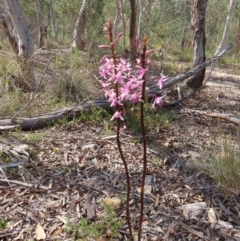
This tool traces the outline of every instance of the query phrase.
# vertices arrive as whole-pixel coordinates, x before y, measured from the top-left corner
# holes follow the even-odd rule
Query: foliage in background
[[[150,1],[142,1],[143,7],[143,12],[141,20],[141,33],[140,37],[147,35],[151,38],[153,47],[158,49],[162,47],[170,37],[171,39],[166,50],[171,53],[171,48],[174,46],[181,50],[182,44],[192,52],[191,12],[193,2],[190,0],[179,1],[175,0],[171,1],[160,1],[156,0]],[[48,29],[49,38],[52,38],[51,24],[49,22],[49,7],[51,1],[53,6],[59,42],[61,45],[70,46],[71,43],[74,26],[81,3],[76,0],[69,1],[65,0],[40,0],[43,18],[45,26],[49,24]],[[116,2],[108,0],[98,0],[100,1],[89,0],[86,5],[87,27],[85,35],[86,45],[86,50],[90,50],[91,55],[98,55],[97,46],[102,42],[103,36],[101,31],[102,27],[108,18],[115,19],[116,11]],[[208,4],[206,19],[207,52],[210,54],[214,53],[222,35],[226,19],[229,0],[211,0]],[[35,37],[37,31],[34,1],[26,0],[20,0],[20,4],[26,14],[28,21],[31,25],[32,32]],[[234,43],[236,39],[238,30],[238,17],[240,13],[240,2],[236,4],[235,14],[229,39],[229,41]],[[123,1],[123,15],[126,19],[127,25],[126,36],[128,39],[128,26],[130,11],[130,4]],[[139,16],[139,3],[137,6],[137,12]],[[123,28],[121,20],[119,28]]]

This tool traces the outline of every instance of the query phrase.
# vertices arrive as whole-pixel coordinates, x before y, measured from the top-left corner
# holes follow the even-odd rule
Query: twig
[[[44,76],[47,70],[50,63],[53,58],[54,57],[50,57],[45,69],[42,75],[38,85],[36,89],[33,93],[32,97],[31,98],[26,105],[22,108],[16,113],[15,114],[11,119],[11,123],[14,124],[16,118],[23,110],[27,108],[34,99],[42,82]]]
[[[163,105],[164,107],[171,106],[178,104],[183,101],[191,97],[195,94],[202,89],[206,87],[206,85],[202,85],[202,86],[192,92],[188,95],[177,100],[169,103],[163,103]]]
[[[222,211],[223,211],[226,216],[228,216],[228,219],[232,220],[235,224],[240,225],[240,221],[237,215],[233,214],[228,208],[226,208],[223,204],[219,199],[220,198],[215,198],[214,200]]]
[[[168,228],[168,229],[163,238],[163,240],[168,240],[169,235],[171,231],[175,228],[175,225],[176,227],[178,223],[175,221],[173,221]]]
[[[9,167],[13,167],[21,165],[28,161],[28,159],[23,159],[25,160],[22,160],[14,162],[4,164],[0,165],[0,169],[6,168]]]
[[[240,124],[240,119],[230,114],[218,113],[206,113],[206,115],[211,117],[220,118],[233,122],[233,123]]]
[[[189,231],[187,232],[189,232],[200,238],[202,238],[202,240],[206,240],[210,241],[213,239],[210,239],[207,237],[201,232],[197,231],[192,228],[191,228],[187,225],[179,221],[178,223],[185,229]]]
[[[12,187],[4,172],[0,166],[0,171],[1,171],[3,175],[11,189],[12,189]]]
[[[0,182],[6,182],[20,185],[26,187],[31,188],[35,185],[33,184],[24,183],[19,181],[14,180],[0,179]],[[37,187],[41,188],[39,189],[49,190],[49,188],[47,187],[45,187],[41,185]]]
[[[0,126],[0,131],[12,130],[16,129],[20,127],[19,125],[9,125],[7,126]]]
[[[221,118],[232,122],[236,124],[240,124],[240,119],[235,116],[231,114],[217,113],[218,112],[214,113],[209,113],[205,111],[193,110],[190,111],[193,112],[205,115],[211,117],[217,118]]]

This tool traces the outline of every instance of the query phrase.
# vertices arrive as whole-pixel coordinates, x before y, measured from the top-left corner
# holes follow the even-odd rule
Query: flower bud
[[[113,48],[116,49],[116,44],[117,43],[113,42],[109,45]]]
[[[146,56],[147,55],[154,53],[154,50],[147,50],[146,52]]]
[[[110,46],[108,45],[101,45],[98,47],[102,49],[105,48],[110,48]]]
[[[100,61],[101,65],[104,61],[105,63],[105,61],[107,57],[107,55],[106,55],[102,57]]]
[[[118,40],[122,37],[123,33],[121,33],[123,32],[119,33],[116,39],[117,40]]]

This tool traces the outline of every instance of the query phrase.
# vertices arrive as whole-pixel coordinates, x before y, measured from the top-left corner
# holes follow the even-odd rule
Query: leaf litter
[[[69,123],[63,126],[55,126],[48,129],[45,136],[33,147],[35,155],[30,157],[28,161],[16,167],[11,167],[3,169],[7,179],[0,173],[1,180],[0,191],[0,220],[7,220],[7,225],[0,233],[0,240],[29,240],[33,238],[37,240],[72,240],[72,234],[66,231],[65,227],[69,222],[76,224],[84,218],[88,218],[91,222],[98,221],[105,213],[103,202],[112,205],[118,217],[123,219],[126,215],[124,203],[126,194],[125,174],[113,132],[106,137],[102,123],[96,125],[85,123]],[[240,240],[240,193],[228,194],[221,193],[217,184],[213,182],[201,168],[201,149],[208,148],[216,148],[217,143],[215,139],[217,120],[200,114],[192,110],[205,110],[210,104],[202,101],[203,98],[213,98],[218,97],[218,107],[226,110],[226,101],[219,100],[219,94],[224,91],[217,85],[212,85],[198,93],[194,99],[187,100],[179,106],[174,107],[176,117],[166,129],[159,129],[153,137],[149,136],[148,155],[149,164],[146,178],[144,218],[142,237],[146,240]],[[129,130],[122,134],[122,145],[129,167],[132,185],[130,206],[132,227],[137,232],[140,202],[139,204],[142,163],[142,149],[141,140],[136,141]],[[120,228],[117,240],[126,240],[128,229],[126,223]],[[112,240],[107,235],[107,229],[101,238],[95,240]],[[238,115],[238,110],[233,108],[230,113]],[[229,126],[234,125],[223,121],[223,125]],[[80,240],[76,233],[75,240]],[[217,95],[214,97],[213,87]]]

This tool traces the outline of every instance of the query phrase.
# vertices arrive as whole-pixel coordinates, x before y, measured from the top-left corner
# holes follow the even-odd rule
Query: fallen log
[[[101,99],[103,100],[92,101],[94,102],[89,102],[81,106],[79,106],[68,108],[54,112],[44,114],[39,116],[26,118],[15,118],[14,121],[12,119],[8,119],[0,120],[0,126],[1,126],[0,130],[4,131],[11,130],[17,128],[19,128],[24,131],[29,131],[43,128],[47,126],[50,126],[57,123],[63,119],[65,118],[66,120],[70,121],[75,117],[79,117],[83,111],[87,111],[94,107],[101,108],[106,108],[110,106],[109,102],[105,101],[107,100]]]
[[[16,118],[0,120],[0,131],[4,131],[11,130],[15,128],[19,128],[24,131],[28,131],[43,128],[57,123],[64,118],[69,121],[75,117],[79,117],[82,111],[87,111],[94,107],[99,108],[107,108],[111,105],[105,98],[101,98],[94,101],[90,101],[83,105],[70,108],[66,108],[55,112],[45,114],[40,116],[25,118]],[[164,85],[162,89],[160,90],[157,85],[153,85],[149,87],[148,96],[150,99],[154,95],[159,95],[162,91],[179,82],[181,82],[195,74],[198,70],[210,65],[223,56],[229,49],[234,46],[230,43],[225,49],[216,56],[212,57],[213,58],[207,60],[203,63],[197,66],[191,70],[183,74],[181,74],[173,78],[168,80]]]

